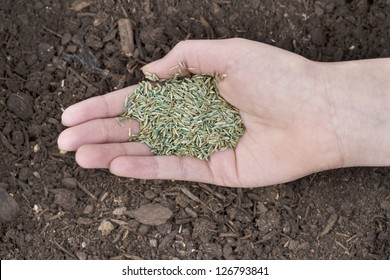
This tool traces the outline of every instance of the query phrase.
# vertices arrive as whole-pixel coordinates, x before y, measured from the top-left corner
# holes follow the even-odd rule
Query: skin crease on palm
[[[120,113],[126,96],[134,90],[135,86],[83,101],[70,107],[63,112],[62,121],[68,128],[59,135],[58,144],[61,150],[76,151],[76,160],[80,166],[87,168],[108,168],[111,173],[119,176],[148,179],[169,179],[195,181],[234,187],[258,187],[290,181],[312,173],[335,168],[360,165],[389,165],[388,159],[375,158],[383,152],[390,152],[388,135],[384,131],[390,129],[389,115],[380,117],[376,114],[390,108],[390,95],[383,90],[373,90],[369,77],[362,80],[360,86],[359,68],[367,68],[375,79],[385,78],[390,71],[389,67],[378,60],[342,63],[321,63],[308,60],[298,55],[264,44],[242,39],[187,41],[179,43],[167,56],[144,67],[143,72],[155,73],[160,79],[174,76],[175,67],[182,61],[195,73],[210,74],[214,72],[227,74],[226,78],[218,84],[220,94],[230,103],[239,109],[247,130],[239,141],[237,148],[214,153],[207,162],[190,157],[165,156],[154,156],[145,144],[128,142],[128,130],[135,134],[141,129],[135,121],[128,122],[122,128],[115,119]],[[367,138],[367,132],[383,141],[372,147]],[[369,99],[366,93],[370,89],[372,94]],[[363,103],[367,109],[359,108]]]

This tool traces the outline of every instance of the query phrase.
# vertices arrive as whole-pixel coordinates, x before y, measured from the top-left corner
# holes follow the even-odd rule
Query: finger
[[[225,40],[193,40],[183,41],[179,43],[163,58],[147,65],[142,68],[143,72],[153,73],[162,78],[168,78],[173,76],[180,68],[176,67],[181,63],[184,63],[192,73],[201,74],[208,74],[210,75],[216,72],[221,73],[227,73],[229,68],[233,63],[238,46],[246,41],[241,39],[229,39]]]
[[[126,88],[115,91],[104,95],[93,97],[75,104],[69,107],[63,112],[62,117],[62,123],[66,126],[73,126],[93,119],[114,117],[119,115],[124,107],[124,104],[126,97],[132,94],[137,86],[131,86]]]
[[[58,145],[61,150],[70,151],[75,151],[81,146],[87,144],[115,143],[126,142],[130,139],[130,134],[135,134],[139,133],[140,129],[139,123],[132,119],[123,121],[121,126],[116,118],[111,118],[109,119],[101,119],[89,121],[64,130],[60,135],[58,139]]]
[[[110,164],[110,172],[118,176],[129,177],[143,179],[168,179],[177,180],[194,181],[208,183],[213,183],[213,177],[210,169],[209,169],[207,161],[203,161],[195,158],[189,157],[165,156],[121,156],[114,159]]]
[[[120,156],[149,156],[153,155],[150,148],[145,144],[137,142],[131,142],[127,143],[120,143],[98,144],[94,144],[84,145],[79,148],[76,153],[76,160],[79,165],[84,168],[108,168],[112,160]]]

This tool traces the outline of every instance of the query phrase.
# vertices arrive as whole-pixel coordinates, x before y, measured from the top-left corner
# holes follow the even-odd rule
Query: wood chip
[[[122,216],[127,209],[126,207],[119,207],[115,209],[114,209],[112,213],[113,215],[118,216]]]
[[[76,221],[77,224],[84,225],[89,225],[93,223],[94,221],[94,220],[89,218],[83,217],[79,217]]]
[[[326,226],[322,232],[318,235],[318,238],[324,236],[330,232],[336,223],[338,218],[338,215],[336,214],[332,214],[328,221]]]
[[[135,47],[134,42],[133,30],[131,21],[127,18],[122,19],[118,20],[118,27],[120,36],[121,48],[124,55],[128,57],[132,57],[134,50]]]
[[[85,260],[87,259],[87,255],[86,253],[81,251],[78,251],[75,253],[78,259],[81,260]]]
[[[124,221],[116,219],[111,218],[110,220],[115,223],[121,226],[127,226],[128,223]]]
[[[72,3],[71,8],[77,12],[80,11],[85,8],[89,6],[95,2],[95,0],[76,0]]]
[[[144,259],[140,257],[140,256],[128,254],[124,254],[123,256],[129,259],[134,260],[142,260]]]

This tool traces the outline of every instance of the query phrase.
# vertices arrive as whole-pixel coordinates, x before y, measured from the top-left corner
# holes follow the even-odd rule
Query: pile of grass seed
[[[138,121],[141,127],[140,134],[131,134],[130,141],[137,141],[145,143],[151,148],[153,153],[157,155],[166,155],[189,156],[207,161],[213,152],[236,147],[240,137],[244,132],[244,125],[238,110],[223,99],[217,91],[217,76],[199,75],[181,78],[175,77],[160,82],[154,75],[153,81],[149,80],[142,81],[139,86],[126,100],[122,118],[132,118]]]

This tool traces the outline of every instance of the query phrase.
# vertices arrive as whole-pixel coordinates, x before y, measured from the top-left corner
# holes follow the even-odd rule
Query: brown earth
[[[390,56],[390,1],[370,0],[288,1],[256,0],[234,1],[180,1],[176,0],[124,1],[105,0],[63,1],[59,0],[23,1],[0,0],[0,200],[0,217],[3,221],[0,231],[0,259],[285,259],[390,259],[390,168],[354,168],[318,173],[290,183],[264,188],[240,190],[189,182],[133,180],[115,177],[103,170],[85,170],[77,166],[72,153],[60,154],[55,141],[63,128],[60,121],[62,109],[81,100],[135,83],[142,79],[140,68],[146,63],[162,57],[178,42],[185,39],[242,37],[267,43],[319,61],[337,61]],[[129,59],[121,51],[118,20],[127,17],[132,20],[136,50]],[[147,225],[144,217],[151,213],[154,225]],[[20,208],[18,218],[12,217],[17,208],[16,201]]]

